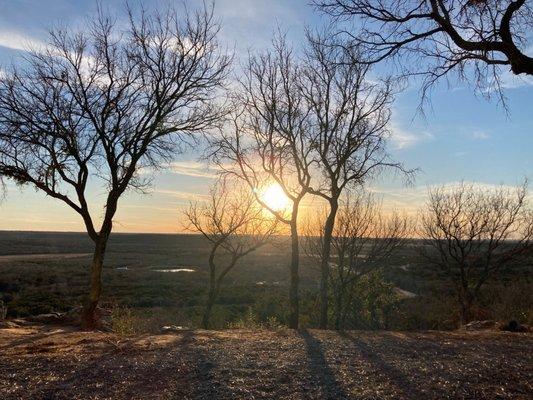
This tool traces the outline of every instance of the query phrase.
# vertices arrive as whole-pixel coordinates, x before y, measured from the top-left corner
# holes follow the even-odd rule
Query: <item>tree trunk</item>
[[[290,305],[289,328],[294,329],[298,329],[299,325],[299,247],[299,241],[297,227],[298,204],[295,202],[292,212],[292,220],[290,225],[291,231],[291,253],[290,278],[289,301]]]
[[[95,247],[91,269],[91,275],[90,292],[82,314],[82,328],[91,330],[97,328],[98,319],[96,311],[102,291],[102,273],[103,265],[107,243],[112,230],[112,220],[117,209],[118,201],[118,195],[115,193],[110,193],[106,205],[106,210],[103,222],[97,238],[95,241]]]
[[[210,290],[210,291],[204,312],[202,320],[202,328],[205,329],[209,329],[209,323],[211,312],[215,302],[216,296],[214,289],[212,290]]]
[[[209,321],[212,309],[216,299],[217,294],[216,273],[216,266],[214,262],[214,259],[218,245],[215,245],[210,254],[209,259],[210,276],[208,297],[202,320],[202,327],[205,329],[209,329]]]
[[[343,298],[342,294],[342,290],[339,288],[336,289],[340,291],[338,292],[336,296],[335,307],[335,320],[334,327],[335,325],[335,330],[340,330],[341,328],[341,324],[342,304],[342,298]]]
[[[471,319],[471,310],[473,302],[473,300],[470,295],[466,294],[462,300],[461,298],[461,325],[463,326],[469,323]]]
[[[91,330],[96,328],[98,320],[96,313],[97,306],[102,292],[102,270],[106,247],[109,236],[107,235],[100,235],[95,244],[95,247],[91,269],[90,286],[90,290],[88,298],[84,306],[82,317],[82,328]]]
[[[327,329],[328,325],[328,290],[329,268],[329,264],[331,249],[331,244],[335,221],[338,208],[338,203],[337,199],[330,200],[330,210],[324,227],[323,238],[323,243],[321,265],[320,296],[320,312],[319,329]]]

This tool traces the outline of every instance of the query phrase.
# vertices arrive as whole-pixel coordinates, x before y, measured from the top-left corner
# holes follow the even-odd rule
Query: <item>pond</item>
[[[195,272],[195,269],[187,268],[176,268],[172,269],[156,269],[152,271],[159,272],[169,273],[186,272]]]

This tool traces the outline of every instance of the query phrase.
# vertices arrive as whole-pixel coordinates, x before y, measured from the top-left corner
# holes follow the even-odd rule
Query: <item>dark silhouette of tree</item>
[[[330,311],[334,321],[334,329],[346,329],[349,315],[353,310],[353,295],[361,278],[374,271],[383,267],[384,263],[399,249],[404,245],[412,232],[413,225],[406,216],[393,212],[386,217],[382,211],[381,205],[372,195],[361,190],[347,192],[340,201],[333,232],[331,236],[331,249],[328,261],[331,265],[329,269],[328,292],[334,304]],[[310,220],[305,237],[305,248],[308,256],[319,261],[323,261],[324,243],[326,237],[324,225],[328,220],[320,216]]]
[[[486,94],[495,87],[502,96],[501,67],[508,66],[514,75],[533,75],[533,58],[525,53],[531,38],[530,32],[533,22],[533,10],[526,0],[394,0],[386,1],[364,0],[314,0],[315,6],[338,20],[357,21],[358,30],[346,29],[341,31],[365,49],[368,62],[373,63],[392,58],[407,75],[424,75],[423,94],[439,79],[454,71],[462,78],[467,78],[467,71],[472,71],[474,84]]]
[[[208,199],[204,202],[192,203],[185,213],[186,218],[190,224],[188,228],[203,235],[211,243],[211,250],[209,256],[209,288],[207,301],[202,320],[202,328],[208,329],[212,309],[218,296],[224,278],[237,264],[242,258],[258,249],[269,241],[272,235],[276,233],[278,222],[273,216],[265,215],[265,210],[256,202],[255,197],[248,186],[244,187],[238,184],[232,183],[222,179],[212,189]]]
[[[28,184],[65,203],[80,215],[95,246],[91,270],[90,292],[83,313],[83,326],[93,328],[97,321],[96,310],[102,291],[102,270],[106,246],[111,232],[120,197],[127,189],[144,190],[148,182],[138,173],[142,167],[158,167],[167,162],[199,133],[203,132],[219,123],[226,109],[215,103],[223,85],[230,59],[221,52],[217,40],[218,27],[210,7],[194,13],[170,10],[160,13],[148,14],[143,11],[138,16],[128,9],[129,20],[126,29],[119,29],[113,20],[100,11],[95,19],[90,22],[85,33],[54,29],[50,36],[50,44],[46,50],[30,52],[23,67],[13,69],[0,79],[0,174],[21,184]],[[92,177],[105,189],[104,213],[99,228],[88,204],[87,189]]]
[[[236,94],[237,113],[230,126],[222,130],[218,138],[213,141],[210,156],[226,173],[237,177],[247,183],[252,190],[258,202],[281,222],[290,228],[291,246],[290,279],[289,299],[290,305],[289,327],[297,330],[299,323],[299,249],[298,220],[301,201],[308,192],[311,179],[311,171],[313,145],[306,135],[308,122],[304,102],[298,82],[301,71],[292,51],[287,45],[284,37],[280,35],[273,43],[273,50],[251,57],[244,69],[244,76],[241,80],[240,90]],[[261,198],[261,192],[271,184],[279,185],[290,203],[289,210],[275,210]]]
[[[423,253],[427,260],[442,270],[449,278],[453,284],[460,307],[462,324],[469,322],[472,305],[477,301],[481,287],[491,278],[496,277],[497,273],[530,255],[533,232],[533,212],[527,203],[527,188],[525,184],[513,190],[502,187],[491,189],[478,188],[470,184],[462,183],[457,187],[451,189],[444,187],[430,190],[427,208],[422,215],[422,235],[425,239],[427,250]]]
[[[224,168],[224,163],[229,162],[231,172],[247,182],[257,193],[258,201],[268,208],[261,198],[259,189],[273,182],[280,186],[292,204],[290,213],[269,209],[279,220],[290,227],[292,242],[291,283],[291,326],[296,328],[298,263],[298,217],[301,201],[308,192],[327,200],[329,212],[325,226],[320,295],[321,302],[320,327],[327,328],[327,285],[331,239],[340,196],[347,187],[362,184],[387,167],[404,170],[401,164],[392,162],[385,151],[385,140],[389,134],[387,127],[390,117],[390,105],[392,101],[392,85],[390,81],[372,83],[366,78],[371,66],[352,62],[354,56],[323,37],[315,37],[309,32],[303,57],[296,56],[288,47],[282,35],[274,40],[274,51],[250,58],[238,98],[239,113],[229,134],[227,129],[215,144],[213,154],[216,162]]]
[[[393,90],[391,80],[372,82],[368,77],[370,65],[355,61],[354,54],[334,44],[327,34],[316,36],[308,35],[308,45],[306,55],[303,61],[299,81],[301,95],[304,101],[308,123],[305,134],[309,142],[314,144],[313,152],[315,176],[309,192],[326,200],[329,208],[323,230],[320,294],[320,314],[319,325],[323,330],[328,326],[328,282],[331,244],[340,198],[345,190],[356,186],[360,187],[385,169],[390,168],[411,175],[415,171],[408,171],[399,163],[392,161],[386,151],[386,140],[389,136],[388,125],[391,113],[390,108],[393,98]]]

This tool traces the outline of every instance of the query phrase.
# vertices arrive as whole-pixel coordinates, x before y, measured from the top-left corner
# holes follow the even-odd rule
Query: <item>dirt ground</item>
[[[127,337],[121,337],[108,333],[88,333],[62,327],[29,326],[10,329],[0,329],[0,399],[271,399],[485,399],[533,399],[533,335],[493,332],[453,333],[434,332],[418,333],[371,332],[293,331],[185,331],[173,334]]]

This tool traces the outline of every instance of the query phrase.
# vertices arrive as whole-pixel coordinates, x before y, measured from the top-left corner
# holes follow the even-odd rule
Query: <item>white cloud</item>
[[[418,143],[427,141],[432,139],[433,135],[428,132],[420,132],[408,131],[404,129],[399,127],[393,123],[391,126],[391,135],[390,139],[395,149],[404,149],[412,147],[418,144]]]
[[[182,191],[172,190],[158,189],[160,190],[155,190],[154,193],[172,197],[179,200],[191,201],[195,201],[200,200],[206,198],[206,195],[204,194],[195,193]]]
[[[27,51],[30,50],[36,50],[38,51],[46,48],[47,46],[44,42],[24,35],[17,32],[9,31],[0,31],[0,46],[6,47],[11,49]]]
[[[181,162],[172,162],[169,167],[170,171],[176,174],[188,176],[198,177],[212,179],[216,178],[216,172],[209,168],[204,164],[194,161],[183,161]]]
[[[178,175],[188,176],[202,178],[211,179],[215,179],[217,175],[218,168],[212,166],[210,167],[205,164],[195,161],[175,161],[177,162],[172,162],[166,165],[163,165],[159,171],[172,173]],[[152,174],[155,172],[153,168],[149,167],[146,167],[139,170],[139,174],[143,175],[147,175]]]
[[[447,191],[455,189],[459,187],[463,184],[467,185],[471,185],[476,189],[485,192],[490,192],[499,189],[503,189],[512,193],[517,187],[511,184],[500,184],[466,181],[453,181],[444,183],[424,185],[419,185],[412,187],[393,187],[371,186],[366,189],[375,194],[383,200],[383,204],[384,210],[394,210],[414,215],[423,208],[427,200],[428,190],[439,188],[443,188]],[[529,201],[533,203],[533,194],[530,190],[528,197]]]
[[[475,130],[470,132],[470,136],[474,139],[481,140],[485,140],[490,138],[490,135],[487,133],[483,131],[477,130]]]
[[[517,75],[513,74],[510,70],[504,70],[500,78],[503,89],[515,89],[529,86],[533,86],[533,76],[527,75]]]

